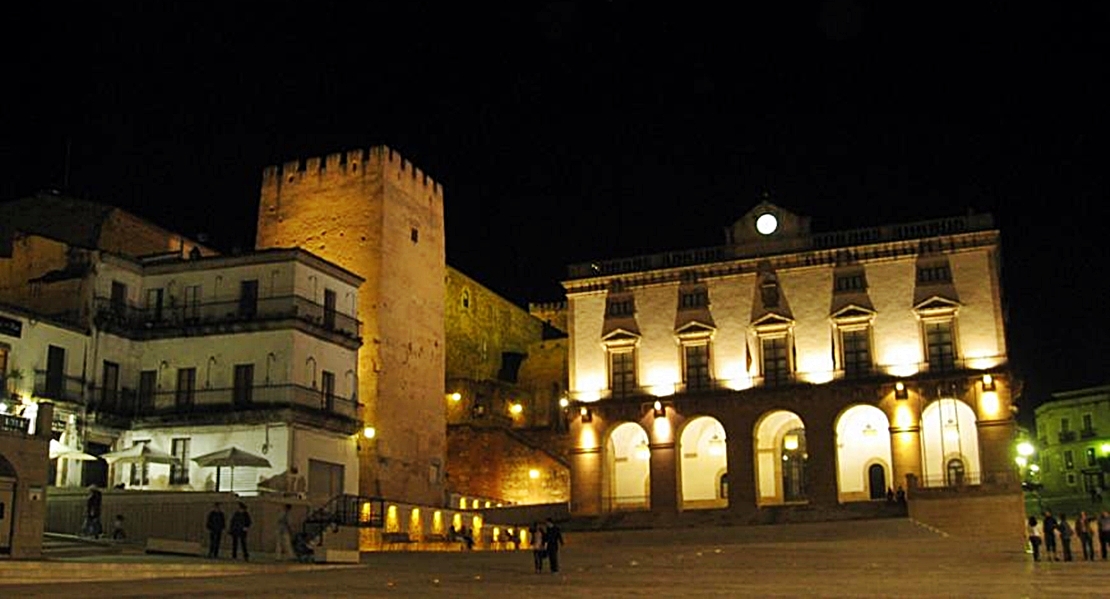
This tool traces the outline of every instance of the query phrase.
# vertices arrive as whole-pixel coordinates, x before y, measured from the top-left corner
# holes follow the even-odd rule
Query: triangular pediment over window
[[[637,332],[622,328],[618,328],[602,335],[602,344],[616,346],[637,344],[642,336]]]
[[[794,320],[785,316],[775,313],[768,313],[751,323],[751,326],[757,329],[770,329],[787,328],[793,326]]]
[[[873,309],[856,304],[850,304],[841,308],[830,315],[831,320],[843,322],[848,321],[848,322],[867,321],[873,319],[876,313]]]
[[[959,302],[939,295],[934,295],[920,302],[914,306],[913,310],[919,314],[953,313],[959,309],[961,305]]]
[[[707,338],[712,336],[716,333],[716,328],[710,324],[701,322],[694,320],[676,328],[675,333],[677,337],[686,339],[693,338]]]

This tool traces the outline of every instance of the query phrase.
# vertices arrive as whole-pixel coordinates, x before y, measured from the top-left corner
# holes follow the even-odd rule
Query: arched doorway
[[[891,476],[892,454],[889,430],[889,419],[881,409],[868,405],[855,405],[843,411],[836,422],[838,500],[843,503],[884,498]]]
[[[605,464],[606,470],[603,504],[606,511],[648,509],[650,505],[650,463],[651,453],[648,436],[644,429],[636,423],[626,422],[617,426],[610,432],[606,448]]]
[[[953,398],[943,398],[930,403],[922,412],[923,466],[924,470],[923,485],[928,487],[978,485],[981,480],[978,433],[974,410],[964,402]]]
[[[727,447],[724,427],[715,418],[704,416],[691,419],[686,423],[681,433],[679,451],[681,458],[680,466],[681,498],[682,509],[703,509],[727,507],[727,488],[722,493],[722,478],[727,472]]]
[[[790,411],[778,411],[764,415],[756,425],[755,437],[756,453],[755,462],[758,505],[770,505],[803,502],[807,501],[806,476],[806,463],[808,459],[804,425],[799,416]]]

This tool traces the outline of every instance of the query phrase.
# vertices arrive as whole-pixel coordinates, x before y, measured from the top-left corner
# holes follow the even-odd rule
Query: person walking
[[[82,531],[83,535],[98,538],[103,532],[101,520],[102,504],[102,495],[99,489],[94,485],[89,487],[89,494],[86,501],[85,520],[83,524]]]
[[[1110,511],[1103,510],[1098,518],[1098,530],[1101,554],[1102,560],[1107,560],[1107,550],[1110,543]]]
[[[1075,532],[1080,542],[1084,561],[1094,561],[1094,548],[1093,541],[1095,532],[1092,519],[1088,516],[1086,511],[1081,511],[1075,523]]]
[[[1057,521],[1050,511],[1044,511],[1043,526],[1043,536],[1046,559],[1057,562],[1058,558],[1056,537],[1057,525]]]
[[[241,547],[244,561],[249,561],[249,557],[246,540],[247,534],[252,522],[245,503],[241,502],[238,505],[239,509],[232,516],[229,528],[229,533],[232,538],[233,545],[232,552],[232,558],[236,560],[239,547]]]
[[[1035,516],[1028,517],[1027,534],[1032,548],[1033,558],[1035,562],[1040,562],[1040,550],[1043,539],[1043,534],[1042,529]]]
[[[1073,561],[1071,547],[1071,542],[1074,532],[1071,525],[1067,524],[1066,514],[1061,513],[1057,525],[1060,538],[1060,544],[1063,555],[1063,561],[1069,562]]]
[[[277,522],[276,557],[278,561],[293,559],[294,553],[292,545],[292,528],[290,522],[291,504],[285,504]]]
[[[209,533],[209,546],[208,557],[216,560],[219,556],[220,544],[222,535],[226,525],[225,516],[219,503],[215,503],[212,509],[208,514],[206,522],[206,528]]]
[[[552,518],[548,518],[544,532],[544,544],[546,556],[549,562],[550,568],[552,573],[557,573],[559,570],[559,550],[563,543],[563,539],[561,531]]]
[[[539,522],[535,522],[531,529],[531,544],[533,552],[535,572],[540,574],[543,570],[543,566],[546,554],[545,550],[544,525]]]

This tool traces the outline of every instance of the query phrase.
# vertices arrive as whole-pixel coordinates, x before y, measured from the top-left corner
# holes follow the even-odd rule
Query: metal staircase
[[[342,526],[365,528],[382,528],[384,521],[384,499],[377,497],[368,497],[344,494],[333,497],[323,506],[312,511],[302,524],[302,531],[308,544],[315,542],[319,547],[323,542],[323,536],[329,527],[335,533]]]

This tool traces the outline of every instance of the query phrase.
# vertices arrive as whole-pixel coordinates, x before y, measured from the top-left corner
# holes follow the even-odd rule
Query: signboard
[[[0,317],[0,334],[2,334],[18,338],[21,337],[22,323],[21,321],[1,316]]]

